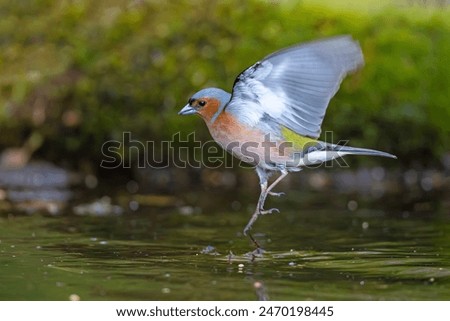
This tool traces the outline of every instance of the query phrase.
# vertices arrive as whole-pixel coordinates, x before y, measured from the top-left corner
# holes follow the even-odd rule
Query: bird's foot
[[[263,215],[275,213],[280,213],[279,209],[275,208],[270,208],[272,209],[265,210],[261,208],[261,209],[255,211],[245,228],[244,227],[243,233],[246,237],[247,235],[255,245],[257,249],[261,248],[258,243],[249,232],[252,227],[253,224],[256,220],[259,215]]]
[[[258,258],[262,258],[265,251],[265,250],[260,247],[259,248],[259,243],[256,248],[251,252],[249,253],[250,255],[251,262],[253,262]]]
[[[270,208],[272,209],[265,210],[262,208],[258,209],[260,210],[255,211],[255,213],[254,213],[246,226],[243,231],[243,234],[247,236],[249,231],[259,215],[263,215],[276,213],[280,213],[279,209],[275,208]]]
[[[272,191],[268,192],[269,195],[279,197],[283,196],[286,194],[283,192],[270,192]]]
[[[259,212],[259,214],[264,215],[269,214],[273,214],[274,212],[279,213],[280,213],[279,209],[275,208],[270,208],[272,209],[265,210],[261,209]]]

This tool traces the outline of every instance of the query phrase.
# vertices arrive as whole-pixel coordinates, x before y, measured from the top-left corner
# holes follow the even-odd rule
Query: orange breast
[[[206,122],[213,138],[218,143],[225,149],[230,152],[235,156],[244,161],[255,165],[265,163],[279,163],[289,161],[291,156],[289,151],[280,151],[280,142],[274,139],[274,137],[266,136],[266,133],[256,128],[252,128],[247,125],[240,122],[232,115],[226,112],[222,112],[213,123]]]

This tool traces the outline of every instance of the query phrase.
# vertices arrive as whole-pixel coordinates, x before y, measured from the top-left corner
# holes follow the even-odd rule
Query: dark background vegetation
[[[450,104],[450,0],[234,0],[230,1],[98,0],[0,0],[0,300],[340,300],[448,300],[450,296]],[[333,131],[333,141],[349,140],[349,145],[378,149],[398,155],[398,160],[376,157],[347,157],[352,168],[319,168],[288,175],[275,190],[287,194],[280,198],[268,197],[266,208],[278,207],[282,213],[259,218],[251,233],[266,251],[255,251],[255,244],[241,233],[255,207],[260,189],[256,173],[248,169],[239,170],[235,157],[233,169],[208,168],[204,162],[199,168],[138,168],[144,156],[138,142],[156,142],[148,152],[161,152],[159,142],[170,140],[177,132],[182,140],[194,131],[198,140],[214,146],[205,124],[197,117],[183,117],[176,115],[192,94],[209,85],[230,89],[237,74],[266,55],[289,45],[347,33],[360,42],[366,60],[365,68],[346,78],[328,110],[322,132]],[[126,162],[114,169],[101,169],[102,145],[109,140],[122,141],[123,133],[129,133],[130,143],[119,150]],[[169,164],[184,155],[165,156]]]
[[[280,48],[301,42],[339,34],[350,34],[360,41],[367,62],[363,69],[346,80],[328,110],[322,131],[333,130],[335,139],[349,139],[351,145],[375,148],[396,154],[400,160],[388,166],[442,167],[449,149],[450,109],[448,99],[450,84],[450,21],[448,8],[443,1],[364,1],[348,5],[343,1],[100,1],[78,1],[22,0],[0,2],[0,149],[18,148],[37,159],[46,159],[65,166],[97,168],[102,158],[101,147],[105,141],[113,139],[121,141],[123,131],[130,131],[133,139],[144,141],[169,140],[175,132],[188,133],[195,130],[199,139],[210,140],[206,127],[195,117],[180,117],[176,114],[192,93],[206,86],[216,86],[230,90],[236,74],[259,59]],[[359,158],[358,162],[371,162],[366,158]]]

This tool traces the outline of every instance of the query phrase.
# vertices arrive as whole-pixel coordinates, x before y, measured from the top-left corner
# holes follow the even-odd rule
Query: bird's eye
[[[198,103],[200,107],[201,106],[202,107],[206,105],[206,101],[202,100],[201,99]]]

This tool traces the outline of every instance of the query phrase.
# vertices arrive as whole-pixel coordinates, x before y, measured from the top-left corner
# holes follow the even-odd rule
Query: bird
[[[273,192],[273,188],[291,172],[297,172],[308,166],[312,166],[348,155],[363,155],[396,158],[396,156],[385,152],[372,149],[352,147],[319,141],[321,127],[329,102],[338,90],[342,81],[347,74],[354,72],[364,65],[363,54],[359,42],[348,35],[341,35],[294,45],[275,52],[258,61],[240,73],[235,79],[231,93],[219,88],[210,88],[202,89],[190,97],[187,104],[179,111],[179,115],[199,115],[205,122],[213,139],[224,149],[239,159],[254,166],[260,182],[260,195],[254,212],[242,233],[249,236],[255,244],[260,247],[249,232],[259,216],[279,212],[277,208],[265,209],[264,205],[268,195],[279,196],[285,194]],[[269,186],[269,178],[275,173],[280,174]]]

